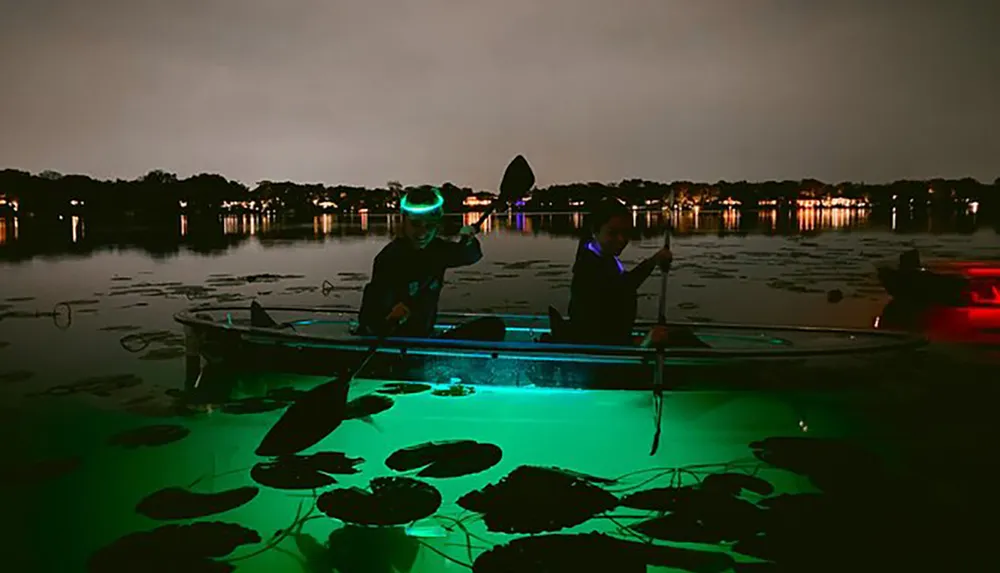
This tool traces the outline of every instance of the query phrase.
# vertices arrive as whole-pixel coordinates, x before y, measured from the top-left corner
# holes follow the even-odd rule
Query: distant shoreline
[[[104,219],[138,216],[143,218],[252,213],[273,213],[290,217],[306,217],[326,213],[375,215],[396,212],[401,195],[416,187],[405,187],[391,180],[384,188],[371,189],[353,186],[261,181],[252,188],[217,174],[202,174],[182,179],[171,173],[155,170],[136,180],[99,181],[86,176],[45,172],[37,174],[8,169],[0,171],[0,214],[31,215],[46,218],[70,215]],[[669,184],[635,179],[612,183],[575,183],[536,188],[527,196],[515,198],[509,209],[520,213],[584,212],[594,200],[613,195],[638,211],[677,209],[710,212],[740,211],[865,210],[889,212],[894,209],[945,213],[1000,213],[1000,177],[991,184],[965,179],[904,180],[885,184],[844,183],[830,184],[813,179],[757,182],[727,182],[705,183],[682,181]],[[497,195],[444,183],[439,186],[448,213],[468,213],[483,210]]]

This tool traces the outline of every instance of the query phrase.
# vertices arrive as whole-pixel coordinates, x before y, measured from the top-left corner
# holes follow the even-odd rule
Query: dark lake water
[[[172,485],[206,493],[256,485],[246,471],[258,461],[252,451],[281,411],[236,416],[211,407],[180,415],[174,407],[184,379],[182,336],[171,315],[184,308],[212,301],[239,304],[357,306],[375,254],[386,244],[396,222],[390,216],[324,216],[300,224],[240,215],[216,222],[182,220],[161,227],[104,229],[70,217],[53,225],[0,219],[0,384],[5,442],[3,499],[12,533],[3,540],[19,571],[83,571],[87,557],[125,534],[163,525],[135,508],[147,495]],[[609,477],[647,471],[616,491],[617,495],[757,462],[747,444],[777,436],[907,435],[907,453],[930,443],[927,396],[938,391],[942,375],[965,392],[986,391],[982,355],[933,347],[880,370],[866,395],[803,391],[793,399],[770,393],[679,393],[668,400],[664,417],[664,446],[654,458],[649,455],[652,400],[645,392],[479,390],[474,396],[450,399],[424,394],[396,397],[394,406],[369,422],[349,420],[316,449],[345,452],[366,459],[360,473],[336,476],[341,486],[366,487],[373,477],[396,475],[380,461],[399,448],[431,441],[469,439],[501,446],[504,460],[483,473],[432,482],[445,500],[435,517],[424,519],[401,541],[384,538],[352,543],[364,557],[338,564],[340,572],[389,571],[371,555],[413,551],[412,571],[463,571],[485,549],[514,539],[470,519],[471,541],[448,523],[465,515],[453,502],[464,493],[495,483],[519,465],[553,466]],[[675,261],[667,289],[670,320],[868,328],[887,300],[875,277],[875,265],[891,262],[905,249],[917,247],[925,258],[1000,259],[998,228],[971,217],[932,222],[828,210],[786,218],[774,213],[687,213],[678,222],[673,241]],[[485,256],[479,264],[449,273],[441,310],[544,314],[549,304],[565,311],[580,214],[516,215],[491,218],[481,239]],[[308,493],[262,487],[253,502],[209,518],[254,528],[263,540],[236,549],[231,556],[247,556],[275,541],[275,547],[233,563],[241,571],[331,571],[333,566],[306,562],[305,534],[324,542],[344,524],[330,517],[308,521],[297,536],[274,536],[294,523],[297,506],[315,506]],[[150,424],[177,425],[190,431],[169,444],[131,448],[108,443],[113,435]],[[628,267],[663,244],[659,214],[638,212],[636,239],[622,256]],[[309,387],[315,379],[265,376],[240,380],[240,395],[250,396],[282,386]],[[785,470],[766,468],[759,473],[783,492],[811,491],[816,484]],[[615,532],[621,520],[636,519],[636,509],[622,511],[622,519],[601,518],[570,526],[567,532]],[[659,282],[654,277],[641,288],[640,316],[652,319],[656,311]],[[935,424],[971,433],[942,396]],[[367,395],[385,381],[359,380],[351,396]],[[986,407],[972,401],[960,407],[975,418]],[[845,295],[838,303],[827,302],[827,293],[837,288]],[[941,439],[959,456],[958,438]],[[249,282],[246,277],[268,273],[279,277]],[[903,410],[896,401],[924,400]],[[893,421],[876,424],[886,409]]]

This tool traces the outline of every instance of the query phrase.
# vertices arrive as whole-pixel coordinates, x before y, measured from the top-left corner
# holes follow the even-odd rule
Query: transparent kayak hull
[[[438,328],[442,331],[483,316],[501,317],[507,328],[504,342],[427,338],[386,338],[378,347],[376,356],[358,376],[403,381],[456,382],[493,385],[636,389],[650,388],[658,350],[628,346],[604,346],[542,342],[549,331],[547,316],[498,314],[439,313]],[[356,310],[342,307],[269,307],[264,310],[280,325],[276,327],[251,326],[249,307],[205,306],[177,313],[174,319],[185,327],[190,377],[202,363],[224,362],[244,369],[316,376],[335,376],[357,369],[364,356],[374,347],[375,337],[354,336]],[[689,328],[707,347],[661,349],[672,386],[687,384],[685,373],[710,369],[738,369],[747,362],[767,363],[777,368],[807,360],[911,351],[927,343],[922,336],[888,331],[679,322],[667,325]],[[642,321],[636,325],[639,333],[653,323]]]

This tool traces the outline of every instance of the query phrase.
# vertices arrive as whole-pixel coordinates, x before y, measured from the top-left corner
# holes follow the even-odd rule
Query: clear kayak
[[[550,342],[549,316],[475,313],[439,313],[437,327],[442,333],[460,324],[485,316],[503,320],[507,334],[501,342],[437,338],[387,338],[377,345],[376,337],[355,335],[357,310],[352,308],[275,306],[264,309],[273,322],[270,326],[254,326],[249,306],[203,306],[176,313],[175,320],[184,326],[191,371],[197,369],[196,363],[225,361],[245,369],[320,376],[336,376],[358,367],[358,361],[376,346],[379,359],[365,376],[405,380],[401,372],[412,372],[416,365],[423,369],[417,377],[428,378],[428,367],[450,363],[451,378],[474,384],[593,387],[595,370],[602,376],[601,386],[649,388],[649,373],[660,351],[666,368],[715,366],[753,361],[793,361],[805,359],[906,351],[925,345],[925,337],[916,334],[875,330],[680,322],[668,323],[668,327],[690,331],[702,343],[697,346],[668,347],[660,350],[635,346],[607,346]],[[565,373],[590,371],[589,382],[567,380]],[[536,373],[530,381],[509,373],[530,371]],[[639,321],[636,326],[638,335],[654,323]],[[498,363],[506,363],[505,376],[496,376]]]

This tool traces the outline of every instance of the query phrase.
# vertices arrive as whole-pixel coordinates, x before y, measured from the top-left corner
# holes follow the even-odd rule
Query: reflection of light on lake
[[[7,237],[8,230],[8,226],[7,219],[0,217],[0,246],[8,242],[8,235]]]
[[[369,229],[369,216],[367,210],[360,211],[360,224],[362,232],[367,232]]]
[[[467,212],[463,214],[463,226],[470,226],[476,223],[483,214],[480,212]],[[486,233],[493,231],[493,217],[489,217],[482,223],[481,232]]]
[[[524,231],[526,223],[526,218],[524,213],[518,213],[515,218],[515,228],[520,231]]]
[[[582,212],[574,212],[572,216],[572,222],[574,229],[578,229],[582,228],[583,224],[583,220],[584,216]]]
[[[330,233],[334,223],[332,214],[324,214],[320,216],[314,217],[314,236],[326,235]]]
[[[265,232],[269,229],[273,216],[267,215],[243,214],[245,215],[228,215],[223,217],[223,228],[224,234],[243,234],[253,236],[261,232]],[[187,233],[187,222],[186,218],[182,218],[182,235]]]
[[[804,231],[822,229],[835,230],[850,227],[867,219],[869,212],[865,210],[834,208],[818,209],[809,207],[796,210],[796,216],[799,230]]]
[[[180,215],[180,237],[186,237],[188,230],[188,219],[187,215]]]
[[[71,239],[74,244],[84,237],[84,225],[82,220],[76,215],[71,216]]]
[[[891,217],[891,228],[892,230],[896,230],[897,226],[897,209],[893,206]]]
[[[723,211],[722,217],[723,227],[724,230],[734,230],[738,229],[739,223],[741,216],[740,211],[730,207]]]

